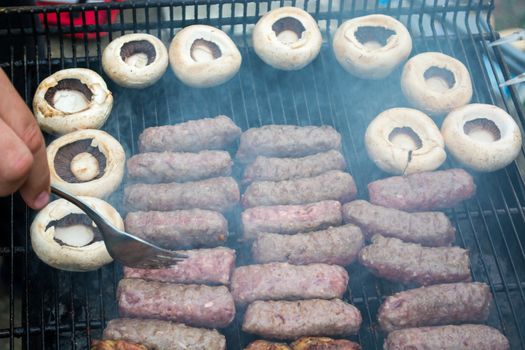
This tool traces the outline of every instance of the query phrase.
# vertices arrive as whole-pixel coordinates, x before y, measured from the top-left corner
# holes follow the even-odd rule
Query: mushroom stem
[[[83,225],[71,225],[73,226],[61,227],[55,227],[54,239],[63,244],[74,247],[82,247],[87,245],[91,243],[94,239],[95,235],[93,231],[90,227]]]
[[[72,173],[78,180],[83,181],[89,181],[93,179],[98,176],[100,172],[100,168],[99,163],[96,157],[92,154],[88,152],[83,152],[76,155],[72,160],[70,164],[70,168]]]

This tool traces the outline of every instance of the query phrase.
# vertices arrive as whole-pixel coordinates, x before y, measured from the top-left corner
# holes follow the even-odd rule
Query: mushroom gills
[[[123,61],[127,64],[134,67],[138,68],[142,68],[154,62],[156,55],[155,47],[147,40],[137,40],[124,43],[121,48],[120,55]]]
[[[69,183],[80,183],[95,180],[103,176],[106,165],[106,157],[94,144],[94,139],[83,139],[65,145],[58,150],[53,161],[55,171],[60,178]]]
[[[452,88],[456,84],[455,78],[453,73],[447,69],[433,66],[429,68],[425,71],[424,76],[427,86],[431,89],[437,92],[444,92]]]
[[[195,40],[192,45],[190,49],[190,54],[193,60],[197,62],[209,62],[221,57],[222,53],[218,45],[213,42],[201,38]]]
[[[355,36],[358,41],[367,49],[371,51],[378,49],[382,47],[386,46],[390,37],[396,34],[396,32],[385,27],[379,26],[360,26],[355,32]]]
[[[301,22],[295,18],[291,17],[285,17],[278,20],[272,25],[272,29],[279,41],[286,45],[290,45],[299,40],[302,36],[302,34],[305,30],[305,28]]]
[[[500,130],[494,122],[494,121],[484,118],[477,118],[466,122],[463,127],[463,130],[465,134],[474,139],[481,142],[490,143],[501,139],[501,134]]]
[[[75,113],[86,109],[89,107],[93,94],[89,88],[78,79],[64,79],[59,81],[56,85],[48,89],[45,94],[44,97],[48,104],[65,113]]]
[[[416,134],[412,128],[408,127],[395,127],[390,133],[388,137],[389,141],[397,147],[405,149],[410,152],[421,148],[422,146],[422,142],[421,138]]]
[[[98,241],[102,240],[100,233],[89,218],[84,214],[68,214],[61,219],[49,222],[46,228],[47,231],[51,227],[55,227],[53,239],[59,244],[74,247],[83,247]]]

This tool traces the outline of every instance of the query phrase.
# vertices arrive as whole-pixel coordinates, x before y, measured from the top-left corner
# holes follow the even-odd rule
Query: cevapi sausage
[[[125,227],[128,232],[146,240],[150,241],[166,249],[179,249],[183,247],[193,248],[206,247],[212,247],[224,244],[228,231],[228,223],[224,216],[218,212],[198,209],[193,209],[189,210],[181,210],[166,212],[151,211],[147,212],[134,212],[128,213],[125,219]]]
[[[359,254],[359,262],[379,277],[398,282],[407,283],[415,283],[421,285],[471,281],[468,251],[458,247],[426,247],[413,243],[406,243],[396,238],[386,238],[376,234],[372,239],[372,244],[364,247]]]
[[[373,182],[368,185],[369,198],[371,203],[374,204],[406,211],[423,211],[447,208],[453,207],[462,201],[471,197],[475,194],[476,188],[474,181],[471,175],[462,169],[450,169],[448,170],[418,173],[412,174],[405,176],[395,176]]]
[[[214,177],[227,176],[231,175],[232,161],[229,153],[225,151],[203,151],[196,153],[174,152],[150,153],[144,153],[135,155],[127,160],[128,177],[137,182],[150,183],[183,182],[200,180]]]
[[[166,211],[197,208],[222,212],[228,211],[240,201],[240,194],[237,182],[232,177],[219,177],[215,178],[191,182],[181,183],[153,184],[135,184],[127,186],[124,191],[124,202],[127,209],[131,211],[137,211],[141,210],[146,211]]]
[[[267,206],[251,208],[247,209],[242,212],[241,217],[244,235],[245,239],[254,239],[259,233],[268,232],[287,234],[293,234],[301,232],[307,232],[324,229],[333,226],[338,226],[342,223],[341,204],[337,201],[323,201],[315,203],[303,205],[289,205]]]
[[[359,225],[369,240],[374,234],[380,234],[386,237],[395,237],[407,242],[419,243],[426,246],[449,246],[455,239],[455,230],[447,216],[441,212],[419,212],[411,213],[395,209],[372,204],[363,200],[356,200],[342,206],[342,210],[344,222]]]
[[[233,272],[230,289],[236,303],[243,305],[258,300],[268,300],[322,299],[341,298],[347,288],[349,277],[347,271],[342,266],[323,264],[295,265],[284,263],[271,263],[267,264],[252,265],[237,267]]]
[[[355,183],[351,175],[338,170],[334,170],[314,177],[280,181],[275,182],[271,181],[257,181],[250,184],[242,197],[242,203],[245,208],[261,206],[299,204],[304,204],[326,200],[335,200],[345,203],[355,198],[357,191]]]
[[[488,319],[492,297],[489,286],[483,283],[452,283],[450,284],[442,284],[403,291],[387,298],[380,308],[378,314],[378,320],[381,327],[386,333],[399,329],[413,327],[441,325],[469,322],[482,322]]]
[[[223,115],[212,118],[205,118],[197,120],[192,120],[174,125],[167,125],[163,126],[146,128],[139,137],[139,144],[140,152],[161,152],[165,151],[184,152],[195,152],[203,150],[211,150],[224,149],[230,146],[241,134],[241,129],[228,117]]]
[[[357,255],[364,245],[364,237],[359,227],[351,224],[348,224],[343,226],[333,227],[324,230],[306,233],[300,233],[292,235],[288,235],[268,233],[261,233],[254,241],[251,249],[253,260],[259,263],[278,262],[287,262],[300,265],[304,264],[317,263],[335,264],[345,266],[351,264],[357,257]]]
[[[110,320],[103,333],[103,339],[122,339],[145,345],[152,349],[173,350],[226,350],[226,341],[224,336],[215,330],[189,327],[185,325],[166,321],[150,319],[139,319],[122,318]],[[177,338],[176,342],[172,341]]]
[[[341,135],[333,128],[329,126],[308,126],[286,125],[266,125],[261,127],[249,129],[242,134],[240,138],[240,143],[236,157],[239,162],[244,163],[250,163],[257,155],[272,157],[301,157],[334,149],[341,150]]]
[[[309,299],[311,300],[288,301],[256,301],[250,304],[245,313],[242,330],[248,333],[252,333],[266,338],[283,339],[296,339],[302,336],[315,336],[319,335],[330,336],[346,336],[356,334],[360,327],[362,320],[359,310],[353,306],[339,299],[326,300],[322,299]]]
[[[316,176],[331,170],[345,170],[346,164],[344,157],[339,151],[333,150],[298,158],[282,158],[258,156],[253,163],[250,164],[245,168],[242,181],[244,183],[250,183],[254,181],[278,181],[311,177]]]
[[[256,340],[248,345],[248,346],[243,349],[246,350],[292,350],[288,345],[283,343],[279,343],[262,340]]]
[[[215,285],[219,284],[228,285],[230,282],[230,277],[232,272],[235,267],[235,250],[224,247],[218,247],[211,249],[201,249],[178,251],[182,254],[186,254],[187,258],[170,267],[155,269],[145,269],[124,267],[124,278],[135,278],[154,281],[164,282],[189,284],[193,283],[200,284],[208,284]]]
[[[444,350],[509,350],[509,343],[507,338],[496,329],[485,325],[476,325],[467,324],[463,325],[453,325],[429,327],[413,328],[398,330],[390,333],[387,338],[384,345],[384,350],[402,350],[406,349],[417,350],[437,349]]]
[[[302,337],[291,344],[292,350],[361,350],[361,346],[358,344],[349,340],[341,339],[333,339],[326,337]]]
[[[118,283],[117,296],[120,315],[126,317],[150,318],[161,319],[184,323],[190,325],[212,328],[219,327],[226,327],[233,319],[235,315],[235,304],[232,296],[225,286],[210,287],[205,285],[187,284],[176,284],[142,280],[138,279],[123,279]]]

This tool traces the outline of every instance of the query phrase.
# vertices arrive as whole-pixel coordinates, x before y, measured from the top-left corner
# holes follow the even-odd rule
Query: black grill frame
[[[160,0],[117,3],[12,8],[0,10],[0,40],[7,49],[7,57],[0,62],[29,106],[38,82],[54,71],[73,66],[87,67],[101,72],[100,56],[103,43],[124,32],[147,31],[164,39],[172,37],[175,29],[199,22],[216,26],[231,34],[233,27],[244,60],[241,72],[230,82],[219,88],[197,90],[184,87],[168,72],[156,86],[143,90],[151,96],[160,96],[155,102],[143,98],[140,92],[120,88],[106,80],[115,97],[111,124],[104,128],[122,142],[128,155],[135,153],[138,134],[147,126],[170,123],[223,113],[232,117],[243,129],[267,123],[331,124],[343,133],[345,142],[343,151],[358,185],[360,198],[366,197],[366,182],[386,176],[370,164],[362,147],[362,136],[369,120],[386,107],[406,104],[399,92],[399,69],[383,82],[362,81],[343,74],[334,59],[329,44],[324,44],[320,57],[300,72],[280,73],[262,64],[249,47],[249,29],[268,8],[290,5],[306,8],[321,24],[329,22],[336,26],[349,18],[374,13],[384,13],[400,19],[410,28],[414,41],[414,53],[436,49],[457,57],[468,66],[475,84],[473,101],[495,104],[505,109],[524,126],[525,116],[514,88],[502,89],[497,85],[510,77],[502,52],[488,47],[487,42],[497,38],[489,23],[495,3],[483,0],[413,0],[384,5],[377,1],[340,0],[314,1],[249,1],[187,0],[180,2]],[[114,296],[116,284],[121,274],[120,266],[113,264],[95,272],[73,273],[54,270],[39,262],[30,247],[29,229],[34,213],[25,206],[18,195],[0,199],[0,250],[9,298],[9,324],[0,324],[0,341],[8,341],[12,350],[20,345],[25,349],[83,349],[100,334],[107,321],[117,315]],[[457,245],[470,248],[474,280],[488,282],[495,297],[495,306],[488,323],[502,330],[510,338],[512,349],[525,349],[525,254],[522,242],[525,238],[525,157],[523,146],[518,161],[494,174],[475,174],[479,192],[475,198],[447,212],[457,226]],[[360,334],[352,339],[359,341],[365,349],[381,349],[383,336],[378,329],[375,314],[384,297],[407,287],[378,280],[355,264],[350,267],[350,291],[345,298],[360,308],[364,319]],[[39,26],[35,16],[41,13],[66,13],[69,17],[80,16],[85,20],[86,11],[99,10],[108,14],[113,9],[121,10],[116,23],[81,27]],[[225,330],[229,349],[241,349],[253,338],[239,331],[242,315],[241,309],[234,324]],[[238,215],[238,210],[230,215],[231,233],[229,245],[244,249],[239,254],[239,264],[247,263],[246,247],[239,242]],[[384,100],[361,103],[351,99],[362,91],[378,91],[389,90]],[[88,52],[87,39],[78,38],[68,41],[63,35],[96,32],[96,52]],[[196,4],[205,8],[204,15],[193,12],[194,18],[188,18],[185,11],[181,17],[174,17],[178,10],[191,8]],[[217,18],[210,18],[210,10],[215,6],[222,10]],[[162,21],[162,8],[166,8],[172,20]],[[232,4],[241,9],[244,15],[234,17]],[[118,193],[109,200],[118,207],[121,199]],[[58,46],[59,57],[51,56],[52,46]],[[330,43],[333,27],[324,35]],[[123,11],[130,12],[132,20],[126,20]],[[52,35],[59,35],[58,42],[49,40]],[[445,167],[455,166],[454,161],[448,160]],[[105,39],[100,32],[110,32]],[[22,306],[14,304],[20,297]]]

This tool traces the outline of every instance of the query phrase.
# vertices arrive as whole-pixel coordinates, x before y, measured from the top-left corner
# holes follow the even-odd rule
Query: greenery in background
[[[495,0],[495,10],[494,15],[496,30],[501,30],[509,28],[514,28],[516,27],[525,28],[525,0]]]

